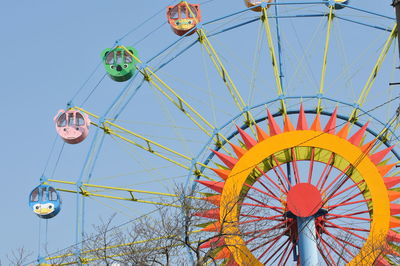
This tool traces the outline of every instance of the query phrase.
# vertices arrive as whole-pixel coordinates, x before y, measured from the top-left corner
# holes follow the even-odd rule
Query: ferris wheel
[[[245,1],[242,9],[205,21],[208,1],[200,5],[184,1],[166,6],[166,23],[172,28],[167,33],[174,37],[168,45],[160,41],[166,33],[144,34],[143,40],[163,49],[145,56],[137,46],[129,43],[126,35],[110,48],[99,48],[101,64],[89,78],[99,77],[89,92],[79,92],[54,118],[59,146],[59,155],[52,149],[56,171],[42,174],[39,185],[29,194],[29,207],[47,223],[54,221],[68,208],[74,215],[76,251],[63,254],[40,254],[39,263],[49,263],[56,258],[66,259],[63,265],[96,263],[100,259],[84,249],[85,225],[94,215],[108,208],[134,219],[158,208],[173,209],[183,208],[181,199],[191,199],[190,214],[199,220],[192,233],[206,240],[201,246],[204,251],[212,250],[209,261],[221,265],[393,265],[399,254],[400,205],[395,202],[400,198],[397,145],[398,139],[398,96],[394,95],[391,88],[396,85],[396,68],[399,64],[395,41],[397,34],[396,20],[392,17],[359,7],[346,0],[298,2],[288,1]],[[102,86],[120,88],[109,95],[95,92]],[[75,204],[60,203],[63,195],[75,195]],[[86,155],[76,156],[80,145],[86,145]],[[55,172],[70,176],[65,179],[56,178]],[[181,184],[182,191],[176,191],[176,184]],[[84,101],[78,105],[80,93]]]

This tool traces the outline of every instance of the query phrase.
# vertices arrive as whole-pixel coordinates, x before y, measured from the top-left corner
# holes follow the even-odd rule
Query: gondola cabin
[[[340,4],[344,4],[347,5],[349,2],[349,0],[333,0],[332,2],[336,3],[334,5],[335,10],[336,9],[341,9],[345,7],[345,6],[340,5]],[[329,6],[331,1],[327,0],[324,0],[327,2],[327,6]]]
[[[270,3],[274,0],[244,0],[245,3],[248,8],[251,8],[252,11],[260,12],[263,9],[259,5],[263,3]],[[269,7],[269,5],[266,6]],[[258,6],[258,7],[254,7],[256,6]]]
[[[58,192],[51,186],[42,184],[37,187],[30,193],[29,198],[29,206],[37,216],[38,215],[40,218],[47,219],[51,218],[55,216],[60,212],[61,208],[61,200]]]
[[[113,49],[104,49],[101,55],[105,69],[109,76],[115,81],[119,82],[123,82],[129,80],[134,74],[136,70],[136,64],[138,63],[137,58],[138,58],[138,54],[137,50],[132,47],[126,46],[126,50],[120,46]]]
[[[90,121],[89,117],[85,114],[75,110],[69,110],[65,111],[60,109],[58,113],[54,118],[57,133],[64,141],[70,144],[76,144],[81,142],[87,137],[89,133],[89,129]]]
[[[177,35],[181,36],[187,33],[187,36],[191,35],[196,31],[194,30],[190,32],[188,31],[192,30],[201,20],[201,13],[199,4],[190,4],[185,1],[183,1],[178,4],[174,6],[169,6],[167,9],[167,14],[168,22],[173,30]]]

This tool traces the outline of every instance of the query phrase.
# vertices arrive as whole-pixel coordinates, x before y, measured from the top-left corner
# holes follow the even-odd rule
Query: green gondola
[[[132,47],[123,47],[119,46],[113,49],[105,49],[101,54],[102,60],[103,58],[103,63],[107,72],[112,79],[116,81],[121,82],[129,80],[133,75],[135,73],[138,55],[137,50]],[[133,58],[127,51],[127,50],[135,56]]]

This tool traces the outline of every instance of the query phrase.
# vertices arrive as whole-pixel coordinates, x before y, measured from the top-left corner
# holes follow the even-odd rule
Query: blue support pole
[[[278,9],[278,5],[275,5],[275,14],[276,30],[278,49],[278,54],[279,72],[280,72],[279,75],[280,80],[284,93],[285,94],[286,94],[285,87],[283,81],[284,74],[283,73],[282,53],[282,49],[280,32],[279,21]],[[278,0],[276,0],[275,3],[278,3]]]
[[[300,266],[318,266],[318,251],[316,237],[316,233],[315,220],[314,216],[306,217],[305,218],[297,217],[298,227],[299,243],[298,241],[300,260]]]

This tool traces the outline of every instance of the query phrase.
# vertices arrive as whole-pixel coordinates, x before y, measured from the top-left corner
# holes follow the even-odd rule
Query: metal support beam
[[[300,266],[318,266],[318,250],[316,238],[316,233],[315,220],[314,216],[310,216],[305,218],[297,217],[298,227],[299,240],[298,247],[299,245],[300,261]]]
[[[396,17],[397,25],[400,25],[400,0],[393,0],[392,4],[395,9],[396,13]],[[399,57],[400,55],[400,40],[398,37],[398,47]]]

